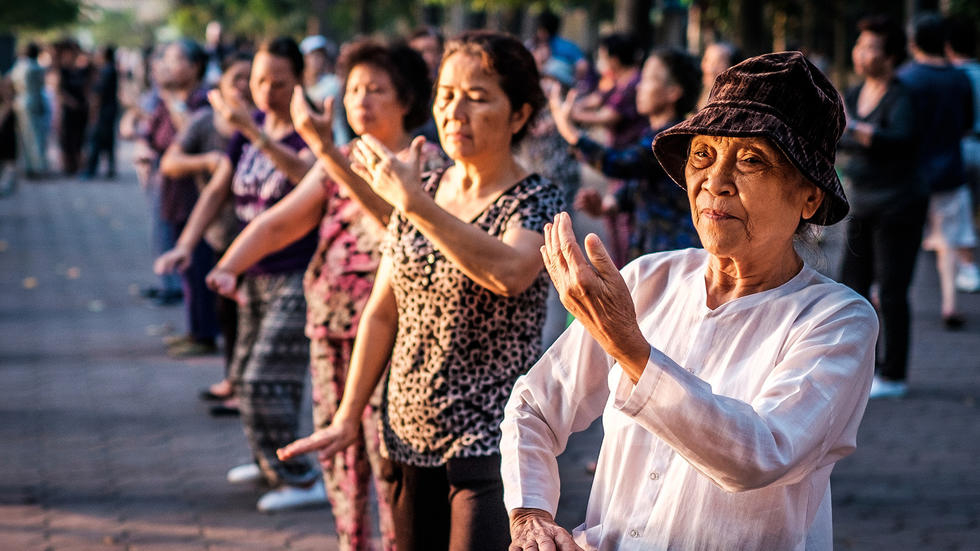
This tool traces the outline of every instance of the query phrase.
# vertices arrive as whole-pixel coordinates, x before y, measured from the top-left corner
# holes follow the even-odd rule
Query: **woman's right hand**
[[[240,131],[244,132],[248,129],[254,128],[255,124],[247,107],[242,102],[231,97],[226,99],[216,90],[210,90],[207,95],[209,102],[213,109],[220,117]]]
[[[333,97],[327,97],[324,101],[324,113],[320,115],[310,108],[301,86],[297,85],[294,90],[290,103],[290,114],[296,131],[314,153],[323,154],[334,148],[333,131]]]
[[[577,144],[579,137],[578,131],[572,121],[572,111],[578,93],[573,89],[562,100],[560,86],[554,86],[549,90],[548,99],[548,105],[557,130],[564,140],[574,147]]]
[[[512,542],[507,551],[546,551],[550,550],[561,551],[583,551],[581,547],[576,544],[569,533],[555,522],[550,514],[543,510],[530,508],[514,509],[510,515],[510,529]]]
[[[228,298],[232,299],[236,299],[237,279],[236,274],[220,268],[215,268],[207,274],[205,281],[208,287],[212,290]]]
[[[159,256],[154,263],[154,272],[160,275],[177,271],[182,272],[190,265],[191,253],[178,245],[172,249]]]
[[[321,458],[330,458],[354,443],[358,437],[359,426],[357,422],[346,422],[335,415],[334,419],[328,427],[316,431],[308,437],[299,439],[277,450],[277,455],[280,460],[287,461],[309,452],[318,451]]]

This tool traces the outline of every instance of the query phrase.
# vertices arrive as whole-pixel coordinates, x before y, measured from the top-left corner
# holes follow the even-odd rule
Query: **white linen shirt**
[[[509,510],[528,506],[555,513],[559,495],[557,460],[571,433],[585,429],[602,414],[604,437],[584,523],[572,532],[578,544],[588,550],[832,550],[831,504],[829,478],[834,463],[855,450],[856,435],[867,401],[873,371],[878,322],[871,305],[856,293],[806,266],[788,282],[776,288],[735,299],[712,310],[706,306],[705,274],[710,254],[698,248],[643,256],[624,268],[623,274],[632,294],[640,327],[651,346],[651,356],[636,386],[577,321],[572,325],[527,374],[518,380],[506,407],[501,446],[505,504]]]

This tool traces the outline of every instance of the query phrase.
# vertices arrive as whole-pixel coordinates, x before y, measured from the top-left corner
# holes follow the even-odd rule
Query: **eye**
[[[701,145],[693,147],[689,155],[689,164],[696,168],[704,168],[710,165],[713,159],[712,151],[708,147]]]

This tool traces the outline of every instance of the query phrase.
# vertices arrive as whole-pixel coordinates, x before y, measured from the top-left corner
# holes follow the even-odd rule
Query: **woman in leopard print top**
[[[499,426],[508,393],[517,379],[539,356],[547,283],[540,252],[543,225],[562,209],[560,188],[526,170],[514,159],[513,147],[527,132],[528,123],[545,102],[531,54],[510,35],[472,30],[450,42],[442,62],[433,110],[443,149],[455,164],[444,170],[420,175],[418,156],[424,141],[416,138],[409,162],[401,161],[368,135],[356,147],[353,167],[394,208],[376,281],[359,327],[344,396],[331,426],[282,450],[284,457],[316,449],[329,454],[356,436],[356,419],[391,360],[382,415],[382,433],[398,551],[421,549],[506,549],[510,539],[499,471]]]

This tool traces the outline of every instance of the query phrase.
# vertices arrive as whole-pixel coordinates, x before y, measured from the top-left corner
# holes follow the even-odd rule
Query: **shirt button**
[[[426,261],[431,264],[432,263],[434,263],[435,259],[435,257],[433,253],[429,253],[426,258]]]
[[[639,532],[638,531],[634,529],[629,532],[630,536],[635,538],[639,536]]]
[[[425,265],[423,268],[423,272],[426,274],[430,274],[432,272],[432,268],[431,265]]]
[[[659,478],[659,473],[655,472],[651,472],[649,475],[650,479],[653,480],[658,480]]]

